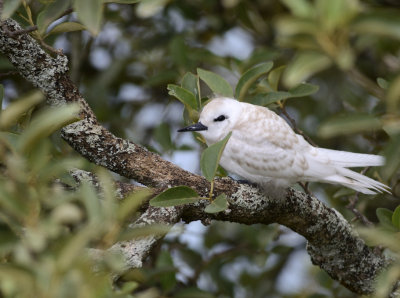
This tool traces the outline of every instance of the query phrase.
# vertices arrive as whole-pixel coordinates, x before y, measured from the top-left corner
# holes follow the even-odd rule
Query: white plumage
[[[199,123],[187,127],[179,131],[199,131],[204,137],[209,146],[221,140],[232,130],[232,134],[221,157],[220,164],[227,170],[261,186],[272,185],[279,188],[286,187],[300,181],[317,181],[335,184],[340,184],[366,194],[372,194],[383,191],[388,192],[389,186],[346,168],[353,167],[380,166],[384,164],[384,158],[376,155],[354,153],[313,147],[302,136],[295,133],[285,120],[267,108],[223,97],[214,99],[205,106],[200,115]]]

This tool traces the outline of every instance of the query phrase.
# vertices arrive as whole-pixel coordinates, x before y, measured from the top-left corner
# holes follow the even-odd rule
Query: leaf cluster
[[[52,144],[51,137],[60,127],[77,120],[78,107],[74,105],[55,108],[37,108],[37,104],[44,98],[42,94],[35,92],[11,104],[0,113],[0,286],[0,294],[6,297],[80,297],[85,293],[85,297],[127,297],[139,284],[133,281],[128,281],[119,287],[113,286],[113,275],[123,272],[126,265],[123,256],[106,250],[118,241],[128,240],[152,234],[165,234],[170,228],[154,226],[127,228],[129,222],[135,219],[138,207],[150,196],[150,192],[146,190],[135,192],[121,202],[115,195],[116,191],[111,178],[104,170],[97,170],[97,188],[89,182],[76,183],[69,174],[69,170],[88,168],[87,162],[76,156],[65,156],[60,152],[61,148]],[[101,257],[96,255],[101,252]]]

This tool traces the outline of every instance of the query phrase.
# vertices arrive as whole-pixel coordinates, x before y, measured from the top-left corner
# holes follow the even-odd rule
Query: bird
[[[365,194],[390,193],[389,186],[349,169],[355,167],[381,166],[386,163],[384,157],[377,155],[347,152],[316,147],[307,142],[302,135],[297,134],[285,120],[276,113],[265,107],[251,104],[226,97],[216,97],[208,102],[201,111],[198,122],[178,130],[178,132],[199,132],[209,146],[220,141],[231,132],[231,136],[226,144],[220,159],[220,164],[225,170],[260,186],[264,189],[276,193],[298,182],[320,182],[341,185]]]

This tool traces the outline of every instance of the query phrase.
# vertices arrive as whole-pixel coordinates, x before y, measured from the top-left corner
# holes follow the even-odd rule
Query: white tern
[[[208,146],[222,140],[229,132],[233,132],[221,156],[220,163],[226,170],[265,188],[283,189],[297,182],[322,182],[334,184],[340,184],[365,194],[373,194],[384,191],[390,193],[388,186],[356,172],[348,169],[352,167],[381,166],[386,162],[382,156],[339,151],[315,147],[310,144],[300,135],[295,133],[286,121],[268,108],[247,103],[224,97],[220,97],[212,100],[205,105],[200,115],[199,122],[179,130],[179,132],[190,131],[198,131],[204,138]]]

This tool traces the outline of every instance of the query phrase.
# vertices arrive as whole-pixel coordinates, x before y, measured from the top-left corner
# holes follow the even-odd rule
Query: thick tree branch
[[[315,198],[290,189],[282,199],[271,199],[255,187],[240,184],[228,178],[215,180],[215,194],[226,193],[230,204],[229,210],[211,216],[203,211],[207,201],[178,208],[159,208],[149,207],[135,224],[163,223],[172,225],[182,219],[187,222],[198,220],[205,222],[212,220],[221,220],[249,224],[261,223],[266,224],[277,222],[290,228],[308,239],[308,251],[314,264],[319,265],[332,277],[354,292],[364,294],[373,293],[373,282],[379,272],[388,265],[388,260],[368,247],[341,215]],[[99,124],[91,110],[68,76],[67,60],[65,56],[59,55],[54,59],[43,51],[35,40],[26,34],[11,37],[7,32],[21,31],[21,27],[15,21],[8,19],[0,25],[0,50],[13,64],[20,74],[46,94],[48,105],[57,106],[70,102],[79,102],[82,107],[82,120],[67,126],[62,130],[62,136],[78,153],[95,163],[126,177],[133,179],[159,191],[171,186],[188,185],[204,196],[208,194],[210,183],[200,176],[187,172],[138,145],[114,136]],[[127,258],[129,266],[139,267],[160,238],[151,236],[138,241],[119,243],[113,248],[121,250]]]

